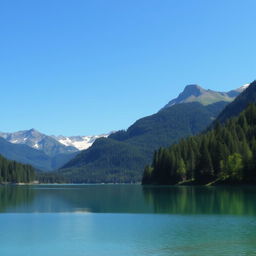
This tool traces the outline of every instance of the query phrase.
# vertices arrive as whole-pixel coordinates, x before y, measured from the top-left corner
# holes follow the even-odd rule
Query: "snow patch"
[[[246,84],[240,87],[240,88],[244,90],[248,87],[249,87],[250,84]]]
[[[93,144],[96,139],[105,137],[105,138],[109,136],[109,134],[101,134],[103,135],[87,136],[73,136],[69,137],[61,136],[55,137],[56,140],[62,144],[66,146],[72,146],[78,149],[79,150],[84,150],[89,148]]]
[[[35,143],[33,147],[37,149],[39,148],[39,146],[36,142],[36,145]]]

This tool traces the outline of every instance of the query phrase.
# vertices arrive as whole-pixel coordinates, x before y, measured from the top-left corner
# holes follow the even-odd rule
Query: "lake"
[[[7,256],[129,256],[141,256],[146,255],[165,256],[256,256],[256,187],[199,187],[187,186],[159,187],[155,186],[143,187],[139,185],[36,185],[34,186],[0,186],[0,256]]]

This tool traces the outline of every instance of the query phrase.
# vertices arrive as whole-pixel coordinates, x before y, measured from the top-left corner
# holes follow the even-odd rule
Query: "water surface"
[[[133,255],[170,255],[191,256],[256,255],[256,188],[250,187],[151,187],[143,187],[139,185],[38,185],[36,186],[0,186],[0,255],[8,256],[15,255],[23,256],[38,255],[56,256]]]

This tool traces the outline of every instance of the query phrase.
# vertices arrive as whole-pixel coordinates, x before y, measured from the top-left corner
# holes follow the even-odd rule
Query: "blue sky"
[[[117,1],[55,0],[1,0],[0,5],[0,56],[1,120],[0,131],[12,131],[35,128],[47,134],[80,135],[97,134],[126,128],[139,118],[154,113],[183,90],[184,86],[191,83],[196,83],[210,89],[224,91],[238,87],[255,79],[256,69],[256,50],[255,17],[256,1],[217,0],[213,1],[199,0],[141,0]]]

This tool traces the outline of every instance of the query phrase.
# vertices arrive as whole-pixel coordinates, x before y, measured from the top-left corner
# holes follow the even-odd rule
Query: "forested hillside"
[[[255,81],[251,83],[249,87],[245,90],[231,103],[227,105],[218,117],[216,121],[216,122],[213,123],[213,125],[217,122],[223,123],[229,119],[230,118],[236,116],[248,106],[248,104],[256,102],[256,81]]]
[[[7,160],[7,159],[1,156],[0,157],[0,183],[17,183],[21,182],[24,183],[28,183],[34,181],[35,177],[35,172],[33,168],[29,165],[26,165],[18,163],[14,161]]]
[[[198,184],[207,184],[212,182],[221,183],[256,183],[256,104],[251,104],[237,117],[231,119],[223,125],[217,123],[214,129],[200,135],[187,138],[182,140],[178,143],[168,148],[160,148],[154,155],[152,165],[145,168],[142,184],[176,184],[180,182],[189,181]]]
[[[197,102],[189,103],[177,104],[164,109],[153,115],[141,119],[137,121],[125,131],[120,131],[113,134],[106,138],[96,140],[92,147],[80,153],[60,170],[61,174],[72,182],[137,182],[141,181],[144,166],[149,162],[153,155],[154,150],[160,147],[166,147],[182,138],[199,133],[203,130],[216,118],[227,102],[219,102],[205,106]]]

